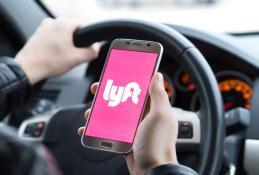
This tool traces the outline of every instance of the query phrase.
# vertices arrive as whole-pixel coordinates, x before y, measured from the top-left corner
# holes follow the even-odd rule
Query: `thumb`
[[[78,59],[79,63],[78,64],[91,61],[96,58],[97,58],[98,55],[101,47],[100,43],[95,43],[90,46],[85,48],[76,48],[75,46],[75,51],[77,54]]]
[[[164,82],[163,75],[160,73],[156,73],[153,77],[151,81],[149,89],[150,101],[150,110],[158,108],[158,106],[165,105],[169,105],[170,103],[168,97],[168,96],[164,88]]]

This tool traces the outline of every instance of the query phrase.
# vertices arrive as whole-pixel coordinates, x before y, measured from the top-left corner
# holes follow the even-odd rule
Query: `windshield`
[[[259,0],[41,0],[52,13],[56,16],[72,18],[79,20],[84,24],[94,23],[105,19],[128,18],[134,18],[154,21],[180,25],[199,29],[212,32],[229,32],[233,33],[254,32],[259,31],[259,9],[258,11],[259,4]]]

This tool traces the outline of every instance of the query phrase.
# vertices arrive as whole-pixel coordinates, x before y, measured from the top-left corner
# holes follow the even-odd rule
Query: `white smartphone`
[[[99,83],[100,83],[92,105],[90,114],[85,126],[85,129],[81,141],[84,146],[95,149],[119,153],[127,153],[131,151],[137,129],[142,117],[148,95],[148,90],[151,79],[153,75],[157,70],[162,56],[163,48],[159,42],[139,40],[125,39],[116,39],[111,44],[109,51],[102,73]]]

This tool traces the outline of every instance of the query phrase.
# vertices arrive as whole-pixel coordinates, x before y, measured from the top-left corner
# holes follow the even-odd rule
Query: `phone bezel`
[[[99,82],[102,83],[103,76],[105,72],[106,67],[109,60],[111,50],[113,49],[128,50],[136,51],[149,52],[157,53],[157,58],[156,63],[153,70],[152,75],[157,71],[160,63],[163,51],[163,48],[161,44],[157,42],[151,41],[140,40],[128,39],[116,39],[114,40],[113,40],[109,49],[101,76]],[[132,148],[133,143],[128,143],[120,141],[116,141],[108,139],[101,138],[89,136],[85,135],[86,129],[88,125],[88,122],[91,116],[91,110],[87,121],[86,122],[84,131],[81,140],[82,145],[88,148],[106,151],[117,153],[122,153],[124,154],[129,152],[133,149]],[[143,118],[143,115],[147,100],[148,94],[147,92],[145,99],[143,106],[142,105],[141,115],[138,122],[138,127],[140,122]],[[96,99],[99,93],[99,86],[98,88],[92,104],[90,109],[93,109]],[[112,147],[106,147],[101,144],[103,143],[108,143],[112,145]],[[134,135],[134,140],[136,134],[137,128]]]

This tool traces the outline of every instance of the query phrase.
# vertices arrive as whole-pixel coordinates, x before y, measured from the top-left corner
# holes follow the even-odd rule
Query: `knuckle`
[[[164,113],[162,109],[163,108],[158,108],[154,110],[153,113],[153,114],[157,120],[160,120],[164,118]]]
[[[165,93],[161,90],[160,89],[157,93],[158,96],[162,98],[165,97]]]
[[[161,88],[157,89],[156,93],[159,98],[167,98],[167,94],[164,89],[159,89]]]

